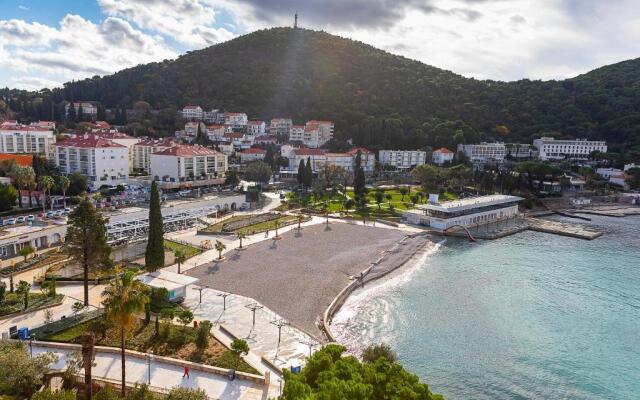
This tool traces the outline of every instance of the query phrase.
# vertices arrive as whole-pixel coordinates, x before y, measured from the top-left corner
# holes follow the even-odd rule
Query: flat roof
[[[515,202],[523,200],[521,197],[508,195],[500,195],[492,195],[469,198],[441,203],[435,204],[428,204],[424,207],[428,210],[433,210],[448,213],[463,211],[478,208]]]
[[[199,281],[199,279],[189,276],[168,271],[161,270],[141,275],[137,279],[147,285],[152,287],[163,288],[170,290],[178,289],[195,283]]]

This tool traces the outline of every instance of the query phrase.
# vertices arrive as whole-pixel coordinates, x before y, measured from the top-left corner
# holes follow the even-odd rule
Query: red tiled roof
[[[225,133],[224,133],[223,137],[228,138],[230,138],[239,139],[244,137],[244,134],[241,132],[227,132]]]
[[[2,123],[4,124],[0,125],[0,130],[17,131],[40,131],[44,132],[48,131],[52,131],[52,128],[45,127],[32,125],[11,124],[7,123]]]
[[[245,113],[237,112],[225,112],[224,116],[239,116],[246,115]]]
[[[253,121],[248,121],[248,125],[260,125],[265,124],[265,122],[260,120],[251,120]]]
[[[242,151],[241,154],[266,154],[266,150],[265,150],[258,148],[249,148],[249,149]]]
[[[374,154],[374,153],[365,148],[359,147],[355,148],[354,148],[348,151],[347,154],[356,155],[359,150],[360,150],[362,154]]]
[[[186,105],[182,108],[185,109],[196,109],[200,106],[196,105]]]
[[[284,118],[280,117],[278,118],[273,118],[271,119],[271,123],[283,121],[292,121],[292,119],[290,118]]]
[[[14,154],[8,154],[0,153],[0,161],[9,160],[15,160],[16,164],[24,166],[32,166],[33,157],[32,155]]]
[[[177,145],[174,141],[169,138],[164,138],[166,139],[146,139],[139,142],[134,145],[139,146],[150,146],[167,147],[171,147]]]
[[[320,155],[324,155],[325,154],[325,150],[321,149],[303,148],[299,148],[301,149],[295,149],[294,152],[295,155],[304,156]]]
[[[261,136],[257,136],[255,139],[256,142],[276,142],[277,140],[277,138],[275,136],[271,135],[263,135]]]
[[[91,131],[93,134],[102,138],[109,139],[135,139],[135,138],[125,133],[117,131],[103,130],[95,129]]]
[[[107,148],[112,147],[125,148],[125,146],[114,142],[108,139],[103,138],[95,135],[85,135],[79,136],[73,138],[69,138],[59,142],[55,143],[55,146],[62,147],[69,147],[92,148]]]
[[[306,127],[303,125],[292,125],[292,128],[304,129]]]
[[[445,154],[454,154],[454,152],[444,147],[443,147],[433,151],[436,152],[437,152]]]
[[[159,152],[153,153],[155,155],[165,155],[186,157],[193,156],[200,156],[221,155],[221,153],[209,148],[197,145],[176,145],[176,146],[169,148]]]
[[[322,120],[311,120],[306,123],[308,124],[333,124],[333,122],[332,121]]]

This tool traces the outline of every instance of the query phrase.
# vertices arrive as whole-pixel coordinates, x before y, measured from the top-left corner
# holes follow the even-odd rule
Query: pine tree
[[[164,250],[163,225],[162,216],[160,206],[160,197],[156,181],[153,181],[151,188],[151,192],[149,214],[149,225],[148,240],[145,255],[145,262],[146,268],[150,271],[154,271],[164,266],[165,256]]]
[[[305,175],[305,180],[304,184],[307,189],[311,188],[311,187],[313,183],[313,173],[311,165],[310,157],[308,157],[307,160],[305,168],[305,172],[304,177]]]

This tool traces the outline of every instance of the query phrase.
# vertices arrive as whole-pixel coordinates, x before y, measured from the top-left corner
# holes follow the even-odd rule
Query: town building
[[[266,125],[264,121],[254,120],[252,121],[248,121],[247,126],[247,131],[246,131],[248,135],[259,136],[264,135],[266,132]]]
[[[129,153],[126,147],[111,140],[90,134],[86,134],[61,141],[53,145],[53,159],[62,174],[69,175],[75,172],[79,172],[88,177],[89,183],[93,189],[98,189],[104,185],[113,186],[126,183],[129,177]]]
[[[479,144],[458,144],[457,152],[461,152],[474,164],[478,164],[482,165],[486,163],[503,163],[506,155],[506,148],[505,144],[500,142],[490,143],[483,142]]]
[[[217,109],[213,109],[210,111],[204,111],[203,114],[203,121],[209,124],[222,124],[224,121],[224,115]]]
[[[139,138],[133,137],[126,134],[113,129],[106,130],[106,129],[101,130],[95,129],[91,132],[99,137],[113,141],[115,143],[120,144],[126,147],[128,152],[129,158],[129,173],[133,172],[134,168],[134,155],[135,157],[134,145],[141,141]]]
[[[203,119],[203,110],[200,106],[196,105],[187,105],[183,107],[182,112],[182,116],[185,120],[192,121],[199,121]]]
[[[250,148],[240,152],[238,154],[242,163],[246,163],[260,160],[264,160],[267,152],[263,149],[257,148]]]
[[[283,157],[289,159],[295,156],[293,152],[299,148],[297,147],[289,144],[285,144],[280,147],[280,153],[281,157]]]
[[[304,134],[305,126],[303,125],[292,125],[290,130],[289,131],[289,141],[291,141],[302,142],[304,138]]]
[[[419,205],[414,209],[404,211],[403,215],[409,223],[428,226],[441,231],[458,226],[466,228],[516,217],[518,213],[518,204],[522,199],[521,197],[496,194],[439,203],[437,195],[430,195],[429,204]]]
[[[270,135],[279,136],[284,136],[289,137],[293,124],[292,119],[288,118],[273,118],[270,122],[269,133]]]
[[[289,154],[289,171],[297,171],[300,161],[310,159],[313,173],[318,173],[324,165],[330,165],[344,168],[347,172],[352,172],[354,168],[356,158],[359,150],[361,154],[361,164],[365,173],[372,173],[375,169],[375,154],[367,149],[361,148],[355,148],[343,153],[328,152],[322,149],[308,148],[293,149]]]
[[[143,140],[133,145],[133,167],[135,171],[145,172],[150,173],[150,158],[151,154],[168,149],[176,145],[176,143],[170,139],[155,140],[151,139]]]
[[[98,109],[96,105],[90,102],[73,102],[74,111],[78,117],[81,109],[82,113],[82,117],[88,119],[93,120],[97,120]],[[71,103],[67,103],[65,106],[65,115],[68,116],[71,105]]]
[[[440,166],[444,165],[446,163],[452,163],[455,153],[452,151],[444,147],[442,147],[432,152],[432,162]]]
[[[50,147],[55,143],[56,139],[52,128],[45,126],[41,126],[37,124],[26,125],[10,122],[4,122],[0,127],[0,153],[17,153],[42,154],[49,157],[50,153]]]
[[[248,118],[246,113],[232,112],[226,112],[224,115],[225,120],[224,123],[231,126],[235,129],[243,129],[247,126],[248,122]]]
[[[223,125],[214,124],[206,126],[206,130],[208,138],[213,141],[218,141],[223,139],[225,133],[227,132],[231,132],[231,128],[227,126]]]
[[[534,146],[529,144],[511,143],[505,144],[506,156],[507,159],[521,160],[524,159],[535,159],[539,157],[539,153],[538,149]]]
[[[3,234],[0,238],[0,259],[10,259],[19,256],[19,251],[28,244],[37,250],[42,250],[54,246],[61,245],[66,234],[67,227],[64,225],[23,225],[21,226],[11,226],[3,228]]]
[[[159,182],[161,187],[190,187],[220,184],[224,181],[225,174],[228,168],[227,160],[227,156],[219,152],[209,148],[195,145],[177,145],[170,148],[151,154],[150,159],[150,174]],[[174,185],[162,185],[162,183],[174,183]]]
[[[272,135],[263,135],[261,136],[257,136],[255,139],[255,144],[269,145],[273,145],[277,144],[277,137]]]
[[[409,169],[421,164],[426,163],[426,152],[415,150],[380,150],[378,153],[378,160],[381,165],[385,165],[392,166],[398,169]]]
[[[605,141],[589,141],[585,139],[565,140],[557,140],[551,137],[543,137],[534,140],[533,145],[538,149],[540,160],[561,160],[565,159],[580,160],[588,160],[592,152],[607,152],[607,145]]]
[[[333,138],[334,130],[334,124],[330,121],[324,121],[310,120],[305,125],[302,138],[290,139],[291,140],[299,140],[306,146],[313,148],[319,148]]]

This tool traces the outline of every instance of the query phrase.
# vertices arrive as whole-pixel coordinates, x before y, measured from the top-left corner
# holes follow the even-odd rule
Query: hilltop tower
[[[294,29],[297,29],[298,25],[298,13],[297,10],[294,16]]]

